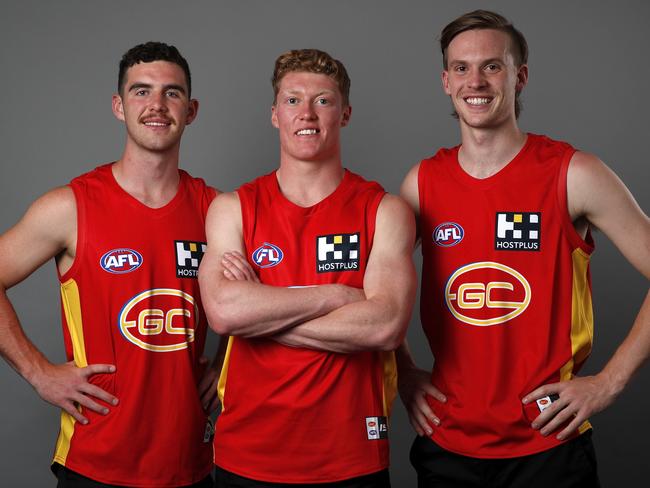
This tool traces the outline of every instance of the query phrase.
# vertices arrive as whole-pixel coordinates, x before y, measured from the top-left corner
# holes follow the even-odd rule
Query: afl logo
[[[455,318],[465,323],[476,326],[490,326],[504,323],[522,314],[530,304],[532,293],[530,285],[524,276],[512,268],[496,262],[476,262],[462,267],[457,270],[449,277],[445,289],[445,300],[450,311]]]
[[[464,229],[458,224],[451,222],[446,222],[441,224],[440,224],[434,229],[432,237],[434,241],[438,246],[445,247],[451,247],[461,242],[464,236]]]
[[[199,321],[199,314],[198,305],[192,296],[180,290],[163,288],[158,288],[145,291],[130,299],[122,308],[118,317],[118,326],[124,338],[133,344],[148,351],[159,352],[168,352],[182,350],[188,348],[190,343],[194,341],[196,325]]]
[[[252,255],[252,259],[255,264],[261,268],[269,268],[277,265],[283,260],[283,252],[279,247],[273,244],[265,242],[265,243],[254,251]]]
[[[143,259],[141,254],[134,250],[126,248],[118,248],[107,252],[100,258],[100,266],[106,271],[113,274],[122,274],[131,272],[138,268],[142,265]]]

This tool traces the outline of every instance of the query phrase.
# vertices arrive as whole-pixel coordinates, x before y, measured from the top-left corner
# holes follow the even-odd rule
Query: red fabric
[[[271,340],[259,339],[251,340],[234,337],[232,341],[223,403],[224,410],[217,422],[215,438],[215,463],[222,468],[248,478],[262,481],[304,483],[337,481],[382,470],[388,466],[388,440],[368,440],[365,417],[383,416],[383,376],[381,354],[376,352],[341,354],[283,346]],[[241,187],[238,191],[242,209],[244,242],[249,262],[258,273],[262,283],[277,286],[305,286],[338,283],[361,288],[374,233],[376,210],[385,191],[377,184],[364,181],[361,177],[346,171],[344,178],[336,190],[321,202],[309,208],[302,208],[287,200],[280,192],[275,173],[269,174]],[[359,233],[359,261],[356,270],[317,272],[317,236],[353,234]],[[259,267],[253,256],[265,243],[274,245],[282,251],[282,260],[273,266]]]
[[[211,471],[212,451],[210,442],[204,442],[207,418],[201,406],[196,386],[201,372],[198,363],[204,347],[207,323],[202,309],[198,281],[195,277],[177,277],[176,241],[205,242],[205,215],[215,192],[200,179],[194,179],[181,170],[179,188],[175,197],[163,208],[150,209],[125,192],[114,179],[110,165],[104,165],[73,180],[70,185],[74,192],[78,210],[78,235],[76,256],[72,268],[60,279],[63,284],[72,279],[78,284],[87,364],[104,363],[116,365],[116,373],[94,376],[91,381],[116,396],[120,402],[106,417],[84,410],[90,422],[86,426],[76,423],[65,465],[72,470],[100,482],[133,486],[168,487],[190,484],[201,480]],[[159,310],[144,317],[147,329],[155,329],[157,324],[194,330],[194,339],[191,343],[184,332],[172,334],[164,326],[159,334],[142,335],[137,329],[138,316],[146,308]],[[113,263],[102,259],[110,250],[133,250],[141,255],[141,264],[130,272],[119,274],[106,271],[129,269],[128,258],[122,258],[127,267],[119,268],[119,255],[130,254],[124,251],[114,253]],[[144,349],[128,338],[134,337],[152,345],[178,344],[178,350],[161,352]],[[135,296],[152,289],[168,289],[186,293],[186,297],[159,292],[136,303]],[[67,358],[73,359],[70,336],[64,313],[64,330]],[[175,307],[189,315],[164,316]]]
[[[433,427],[432,440],[450,451],[474,457],[495,458],[521,456],[551,448],[559,443],[554,436],[544,437],[529,426],[540,411],[525,412],[521,398],[541,385],[559,381],[561,368],[571,359],[572,281],[573,277],[572,252],[579,246],[588,256],[594,248],[579,236],[573,227],[566,206],[566,169],[575,149],[564,143],[531,134],[521,152],[501,171],[487,179],[475,179],[463,171],[458,162],[458,147],[440,150],[434,157],[420,162],[419,179],[423,265],[421,304],[422,323],[434,356],[432,383],[448,396],[446,405],[429,398],[430,404],[441,420],[441,427]],[[531,213],[539,213],[541,221],[537,242],[539,250],[496,249],[497,213],[521,213],[523,222],[532,221]],[[504,322],[484,326],[488,319],[495,319],[522,308],[528,296],[523,282],[507,269],[516,270],[530,285],[529,305],[518,315]],[[522,241],[507,233],[510,245],[531,245],[535,242],[524,228]],[[455,223],[464,230],[462,239],[454,244],[461,231],[444,231],[444,223]],[[494,302],[511,302],[506,307]],[[471,268],[463,268],[472,263],[480,263]],[[436,243],[435,237],[448,239]],[[435,236],[436,228],[444,232]]]

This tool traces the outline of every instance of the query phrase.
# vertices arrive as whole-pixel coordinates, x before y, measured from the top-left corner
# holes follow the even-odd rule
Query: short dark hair
[[[145,43],[137,45],[130,49],[123,55],[119,64],[118,85],[118,93],[122,96],[127,71],[130,67],[142,62],[147,63],[157,61],[167,61],[176,64],[182,68],[185,74],[188,91],[188,97],[191,96],[191,76],[188,63],[175,46],[166,44],[162,42],[149,41]]]
[[[515,62],[518,67],[527,63],[528,59],[528,45],[524,36],[508,19],[497,13],[485,10],[477,10],[467,13],[454,20],[443,29],[440,38],[440,45],[443,57],[443,66],[445,70],[448,68],[447,50],[452,40],[458,35],[468,30],[481,29],[490,29],[502,31],[508,35],[511,40],[512,52]],[[521,109],[521,104],[519,98],[519,92],[517,92],[515,103],[515,113],[518,118]]]
[[[342,97],[343,105],[349,106],[350,79],[345,67],[339,60],[335,59],[327,53],[323,51],[315,49],[301,49],[288,51],[282,54],[276,59],[274,71],[272,78],[272,84],[274,91],[274,105],[275,105],[280,83],[283,77],[290,72],[305,72],[323,74],[333,79],[337,84]]]

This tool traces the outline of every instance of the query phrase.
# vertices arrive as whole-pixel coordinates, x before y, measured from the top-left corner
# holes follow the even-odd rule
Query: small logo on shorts
[[[365,422],[368,440],[388,439],[388,432],[387,417],[383,416],[377,417],[366,417]]]
[[[198,269],[202,258],[206,250],[206,243],[191,241],[174,241],[175,246],[176,264],[176,275],[180,278],[198,278]]]
[[[536,400],[536,402],[541,413],[542,412],[547,408],[550,407],[553,402],[559,399],[559,395],[558,394],[554,394],[552,395],[543,397]]]

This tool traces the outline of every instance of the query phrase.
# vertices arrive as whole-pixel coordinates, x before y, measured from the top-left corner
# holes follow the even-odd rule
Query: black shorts
[[[390,488],[390,481],[388,469],[372,474],[336,482],[328,483],[299,484],[291,483],[279,483],[258,481],[239,476],[235,474],[222,469],[216,465],[215,474],[215,488]]]
[[[113,485],[101,483],[88,478],[57,464],[53,469],[58,479],[57,488],[125,488],[121,485]],[[184,485],[188,488],[214,488],[214,482],[211,476],[209,474],[206,478],[199,482],[191,485]]]
[[[418,488],[597,488],[601,486],[598,479],[595,453],[590,430],[576,438],[543,452],[521,457],[498,459],[483,459],[464,456],[445,450],[426,437],[417,437],[411,449],[410,458],[418,476]]]

